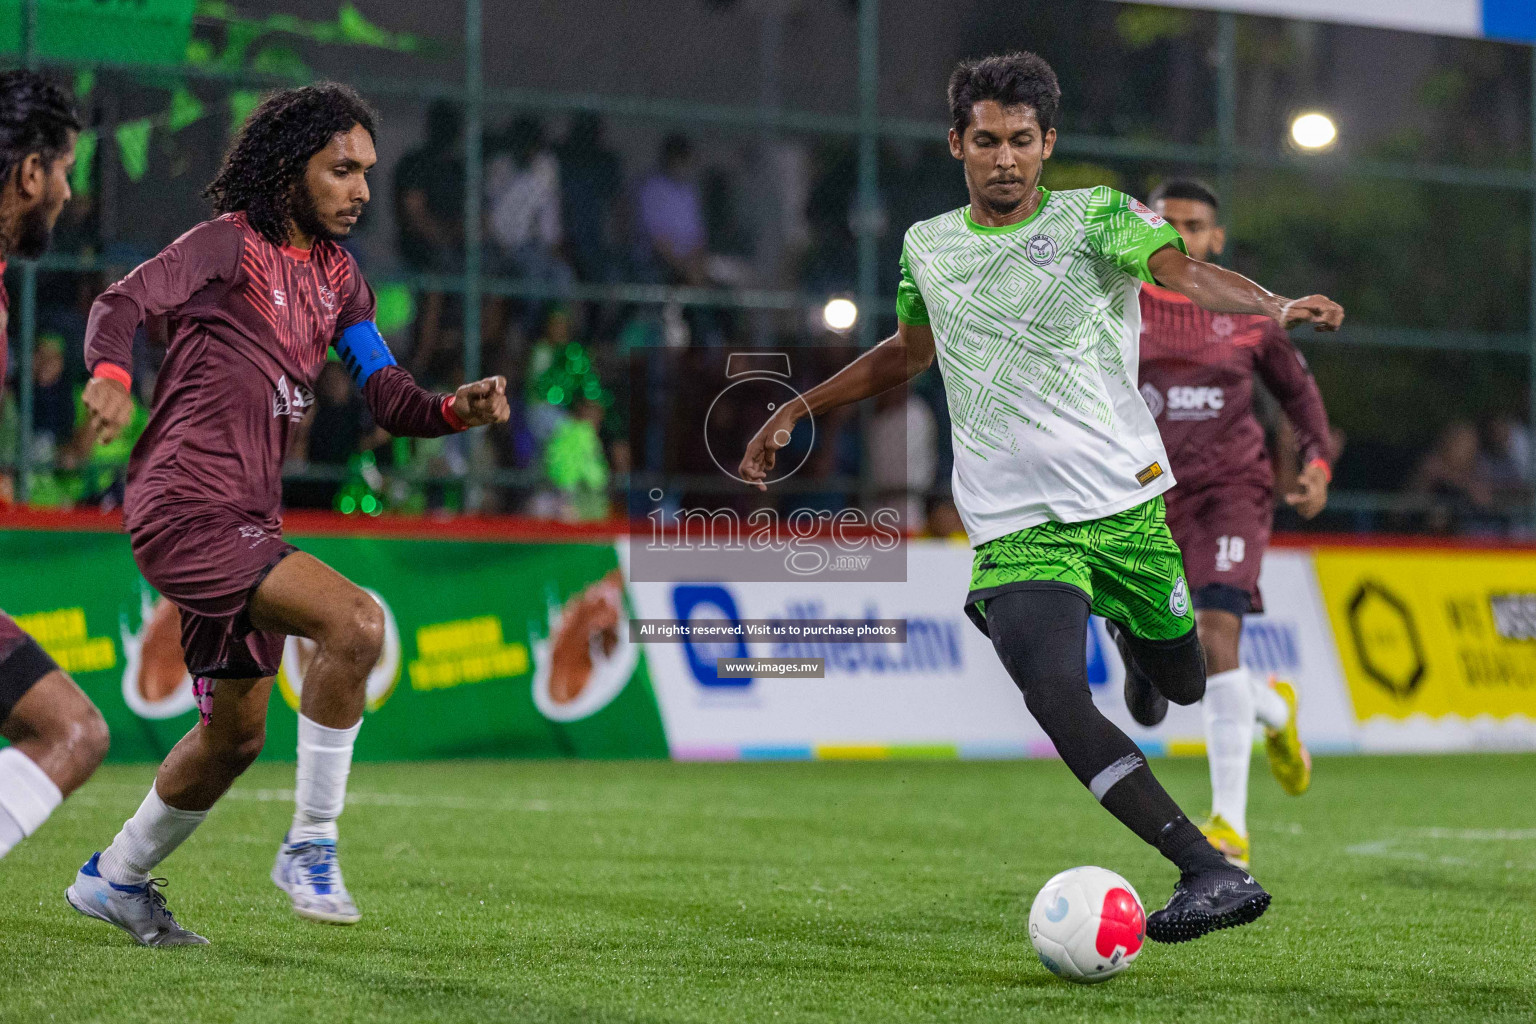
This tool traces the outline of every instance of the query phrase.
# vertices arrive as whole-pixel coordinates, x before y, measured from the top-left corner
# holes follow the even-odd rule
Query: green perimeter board
[[[548,634],[551,611],[617,567],[616,550],[609,544],[530,544],[293,536],[292,542],[386,599],[400,636],[399,671],[386,700],[368,713],[356,747],[359,759],[385,760],[436,757],[666,757],[667,745],[642,650],[627,683],[606,706],[577,721],[555,722],[540,712],[533,699],[535,645]],[[70,621],[69,608],[82,610],[86,635],[60,641],[49,634],[69,635],[69,626],[38,632],[104,714],[112,733],[112,761],[159,760],[196,721],[193,711],[162,719],[140,718],[123,696],[127,646],[141,627],[143,603],[154,596],[134,566],[126,536],[112,534],[0,531],[0,607],[15,616],[53,612]],[[279,686],[274,688],[264,758],[293,759],[297,716]],[[477,665],[466,680],[443,686],[443,663]],[[413,686],[412,664],[438,676]],[[488,647],[482,641],[499,627],[499,643]],[[426,627],[427,652],[420,645]],[[484,660],[488,650],[501,659]]]

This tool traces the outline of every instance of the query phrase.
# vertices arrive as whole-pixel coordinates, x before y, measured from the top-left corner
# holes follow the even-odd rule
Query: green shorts
[[[1088,599],[1092,612],[1120,624],[1137,637],[1154,640],[1177,639],[1194,627],[1193,610],[1180,552],[1166,525],[1164,499],[1160,496],[1134,508],[1100,519],[1073,523],[1047,522],[989,541],[975,549],[971,587],[966,600],[966,614],[986,634],[985,600],[1013,590],[1071,587]]]

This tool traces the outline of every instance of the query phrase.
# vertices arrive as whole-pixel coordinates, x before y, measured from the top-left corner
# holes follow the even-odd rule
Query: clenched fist
[[[506,394],[506,379],[502,376],[495,376],[463,385],[456,390],[452,407],[455,416],[468,427],[507,422],[510,417],[510,409]]]
[[[1325,296],[1319,295],[1313,295],[1293,300],[1283,306],[1279,319],[1282,327],[1289,328],[1308,323],[1313,324],[1316,331],[1338,331],[1345,314],[1343,307]]]
[[[82,398],[90,416],[90,428],[97,444],[106,444],[114,440],[131,419],[134,404],[126,387],[118,380],[99,377],[91,380],[85,388]]]

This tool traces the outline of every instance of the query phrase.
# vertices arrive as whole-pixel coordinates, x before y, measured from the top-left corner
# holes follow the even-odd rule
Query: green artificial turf
[[[178,919],[212,939],[211,947],[148,949],[69,909],[61,896],[81,861],[108,841],[142,797],[151,767],[107,767],[38,834],[0,862],[0,1020],[77,1022],[492,1021],[1006,1021],[1011,1022],[1524,1021],[1536,1018],[1536,756],[1319,759],[1313,793],[1286,799],[1254,760],[1254,871],[1276,898],[1259,923],[1176,947],[1150,945],[1127,973],[1096,988],[1063,983],[1039,965],[1024,934],[1029,901],[1048,876],[1073,864],[1098,863],[1128,876],[1152,910],[1169,895],[1172,868],[1118,826],[1055,762],[733,764],[506,762],[358,765],[342,827],[342,864],[365,919],[349,929],[297,921],[266,876],[290,812],[291,765],[260,764],[162,870]],[[1202,760],[1157,761],[1155,769],[1192,814],[1206,810]]]

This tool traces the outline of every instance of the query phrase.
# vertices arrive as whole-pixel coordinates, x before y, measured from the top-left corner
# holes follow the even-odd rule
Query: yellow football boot
[[[1237,867],[1247,870],[1250,866],[1250,843],[1248,835],[1239,832],[1220,815],[1213,814],[1198,827],[1212,845],[1222,854],[1227,861]]]
[[[1297,697],[1293,686],[1288,682],[1271,678],[1269,685],[1286,703],[1290,712],[1286,726],[1277,730],[1265,728],[1265,745],[1272,773],[1284,792],[1294,797],[1307,792],[1311,779],[1311,761],[1310,754],[1300,740],[1297,729]]]

